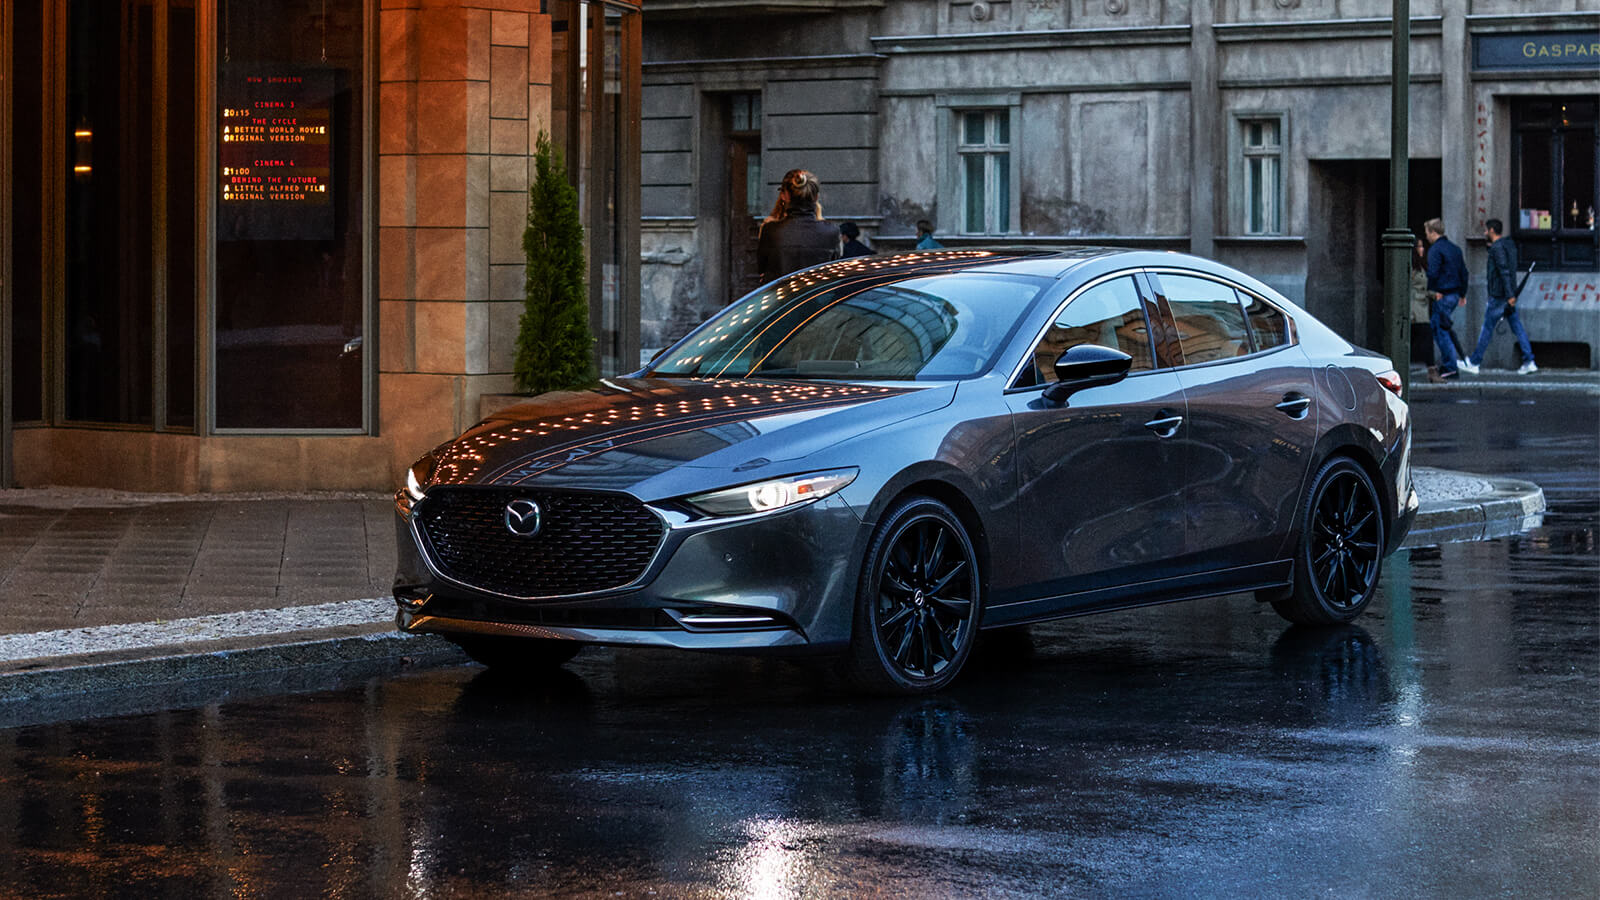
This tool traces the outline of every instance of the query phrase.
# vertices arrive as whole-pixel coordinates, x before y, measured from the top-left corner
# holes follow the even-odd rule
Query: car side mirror
[[[1125,377],[1131,367],[1132,356],[1115,349],[1096,344],[1079,344],[1064,351],[1053,366],[1057,381],[1045,388],[1044,397],[1052,403],[1064,403],[1072,394],[1087,388],[1115,383]]]

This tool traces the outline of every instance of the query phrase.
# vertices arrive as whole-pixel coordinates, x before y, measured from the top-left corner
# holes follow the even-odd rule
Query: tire
[[[856,688],[876,693],[908,695],[934,693],[956,679],[972,651],[982,613],[981,578],[976,551],[960,520],[948,506],[928,497],[909,497],[889,508],[869,543],[858,588],[850,649],[845,661],[846,677]]]
[[[1324,626],[1351,622],[1366,608],[1377,590],[1385,546],[1385,521],[1374,483],[1363,467],[1348,457],[1336,456],[1320,467],[1302,508],[1292,591],[1271,600],[1274,609],[1284,618],[1296,624]]]
[[[557,668],[575,656],[585,645],[572,641],[473,635],[446,635],[447,639],[458,646],[471,658],[497,672],[516,673],[539,673]]]

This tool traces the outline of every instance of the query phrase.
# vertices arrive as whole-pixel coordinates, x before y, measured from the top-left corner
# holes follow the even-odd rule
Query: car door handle
[[[1292,419],[1301,420],[1307,415],[1311,402],[1310,398],[1294,392],[1285,395],[1284,399],[1274,407],[1287,415]]]
[[[1144,423],[1144,427],[1152,431],[1162,438],[1169,438],[1175,435],[1183,420],[1183,415],[1167,415]]]

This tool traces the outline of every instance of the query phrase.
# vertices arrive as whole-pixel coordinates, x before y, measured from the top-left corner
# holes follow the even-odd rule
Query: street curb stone
[[[286,691],[327,689],[367,675],[464,663],[468,660],[456,646],[437,636],[402,634],[389,623],[376,623],[348,636],[328,637],[312,632],[273,635],[249,644],[206,650],[191,646],[150,648],[156,654],[88,654],[0,672],[0,728],[69,718],[133,713],[181,705],[212,702],[219,697]]]
[[[1477,494],[1423,503],[1402,548],[1432,546],[1445,543],[1487,540],[1517,534],[1541,524],[1546,502],[1543,490],[1531,482],[1499,476],[1483,476],[1446,470],[1420,467],[1413,471],[1415,479],[1464,480],[1478,482]]]
[[[1408,393],[1433,398],[1502,396],[1508,394],[1558,394],[1600,396],[1600,373],[1586,370],[1545,371],[1529,376],[1521,376],[1509,370],[1485,370],[1477,376],[1461,375],[1445,382],[1429,382],[1425,373],[1413,369]]]

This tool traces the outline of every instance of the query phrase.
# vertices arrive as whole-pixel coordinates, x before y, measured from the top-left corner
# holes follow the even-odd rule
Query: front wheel
[[[954,680],[972,651],[981,612],[981,581],[977,555],[964,527],[950,507],[929,497],[913,497],[897,502],[886,514],[868,546],[859,587],[850,650],[846,661],[847,675],[855,686],[878,693],[915,694],[936,692]]]
[[[1286,596],[1272,600],[1275,610],[1288,621],[1308,625],[1329,625],[1350,622],[1364,610],[1376,592],[1385,544],[1384,519],[1374,482],[1361,466],[1348,457],[1334,457],[1321,466],[1302,510],[1301,533],[1297,548],[1293,589]]]

